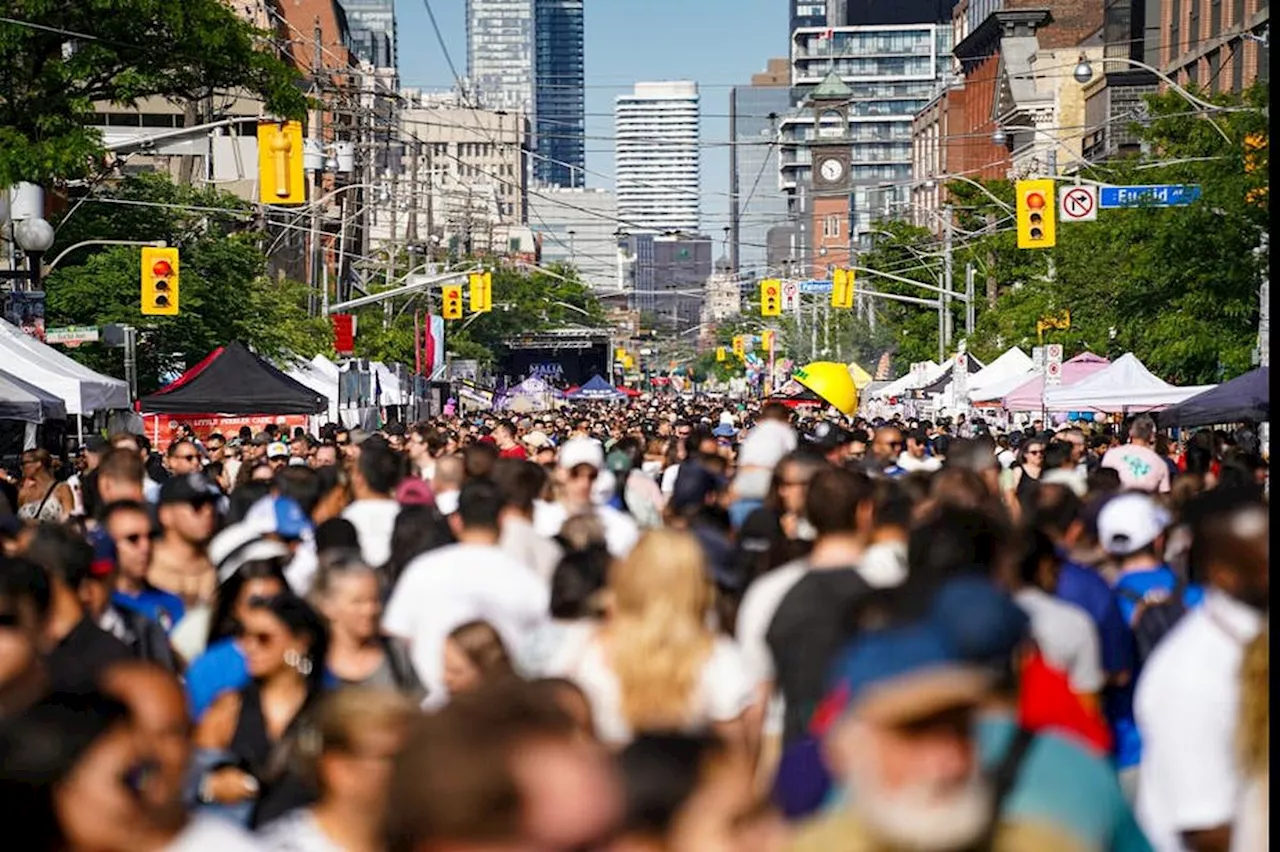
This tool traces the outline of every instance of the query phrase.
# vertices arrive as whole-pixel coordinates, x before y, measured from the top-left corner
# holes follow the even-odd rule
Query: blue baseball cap
[[[313,526],[310,519],[294,499],[284,496],[266,496],[256,501],[243,520],[261,534],[273,534],[287,541],[294,541],[306,538],[313,533]]]

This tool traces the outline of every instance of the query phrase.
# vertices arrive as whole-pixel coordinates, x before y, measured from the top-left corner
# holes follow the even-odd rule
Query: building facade
[[[706,283],[712,272],[712,239],[701,235],[687,236],[642,233],[618,235],[618,246],[623,274],[622,285],[629,295],[629,307],[644,314],[652,314],[654,322],[672,334],[683,334],[700,323],[704,304]]]
[[[864,26],[796,31],[792,37],[792,94],[811,98],[821,82],[833,80],[847,90],[847,126],[833,115],[825,121],[814,110],[805,109],[783,121],[780,161],[780,185],[791,194],[792,212],[811,222],[812,146],[836,133],[846,133],[850,151],[850,188],[848,225],[854,248],[866,244],[875,220],[901,214],[907,209],[912,171],[912,119],[950,80],[952,27],[933,22],[887,26]],[[809,267],[818,263],[813,251],[817,237],[809,231],[797,239]]]
[[[541,257],[544,262],[566,262],[576,267],[582,280],[599,295],[615,295],[620,291],[617,240],[617,197],[612,191],[601,189],[543,187],[530,194],[528,205],[530,228],[537,234],[541,244]]]
[[[1154,56],[1155,64],[1179,82],[1208,88],[1210,92],[1244,90],[1256,79],[1269,77],[1269,43],[1264,36],[1269,24],[1269,0],[1161,0],[1159,14],[1159,30],[1166,34]]]
[[[730,227],[729,264],[732,271],[747,270],[761,275],[776,264],[778,258],[769,259],[769,232],[776,228],[789,228],[788,200],[778,184],[778,136],[780,123],[791,111],[789,62],[785,59],[771,59],[766,73],[753,76],[751,85],[733,87],[729,94],[730,154]]]
[[[534,179],[541,185],[564,187],[582,187],[585,183],[585,91],[584,64],[584,0],[535,0],[535,94],[534,115],[536,152],[532,166]]]
[[[346,15],[350,50],[360,60],[376,68],[398,69],[397,30],[394,0],[337,0]]]
[[[615,100],[616,181],[619,219],[623,228],[661,233],[676,232],[691,234],[698,230],[700,218],[699,94],[697,84],[689,81],[636,83],[632,93],[618,95]]]
[[[533,0],[467,0],[466,9],[468,83],[473,101],[488,109],[531,115],[534,109],[535,31]]]

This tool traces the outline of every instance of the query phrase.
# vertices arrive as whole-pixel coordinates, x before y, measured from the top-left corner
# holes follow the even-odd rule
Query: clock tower
[[[827,278],[832,267],[847,266],[850,262],[851,147],[848,122],[849,102],[853,92],[833,71],[808,95],[807,104],[814,117],[814,134],[808,145],[811,155],[810,206],[810,266],[812,275],[817,278]]]

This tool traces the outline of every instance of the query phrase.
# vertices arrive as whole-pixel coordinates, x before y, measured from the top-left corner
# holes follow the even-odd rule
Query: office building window
[[[1219,78],[1221,70],[1221,54],[1220,50],[1216,49],[1208,54],[1208,62],[1209,84],[1211,93],[1215,93],[1219,92],[1221,87]]]
[[[1201,0],[1189,0],[1188,31],[1187,29],[1185,50],[1193,50],[1198,46],[1200,39],[1200,20]],[[1175,54],[1184,52],[1184,50],[1174,45]]]
[[[1231,80],[1232,91],[1237,92],[1241,91],[1243,87],[1244,59],[1244,44],[1238,41],[1232,52],[1231,62],[1232,66],[1232,82]]]
[[[1210,29],[1209,36],[1212,38],[1216,37],[1221,33],[1222,17],[1222,7],[1221,0],[1210,0]]]

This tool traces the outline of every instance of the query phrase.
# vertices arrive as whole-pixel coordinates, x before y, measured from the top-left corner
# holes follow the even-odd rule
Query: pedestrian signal
[[[1021,249],[1028,248],[1050,248],[1056,244],[1055,216],[1056,212],[1054,181],[1047,179],[1017,181],[1015,189],[1017,221],[1017,247]]]
[[[488,312],[492,310],[491,291],[491,272],[471,273],[469,279],[470,311],[474,313]]]
[[[305,174],[304,170],[302,124],[297,121],[280,122],[272,121],[261,121],[257,130],[259,199],[261,203],[273,205],[300,205],[306,202]]]
[[[782,312],[781,297],[781,282],[776,279],[765,279],[760,282],[761,316],[780,316]]]
[[[831,307],[846,309],[853,307],[855,291],[855,271],[837,268],[832,271]]]
[[[148,316],[153,315],[173,316],[179,314],[179,254],[176,248],[143,247],[141,255],[141,313]]]
[[[442,315],[445,320],[457,320],[463,317],[462,290],[461,285],[444,285],[442,289]]]

